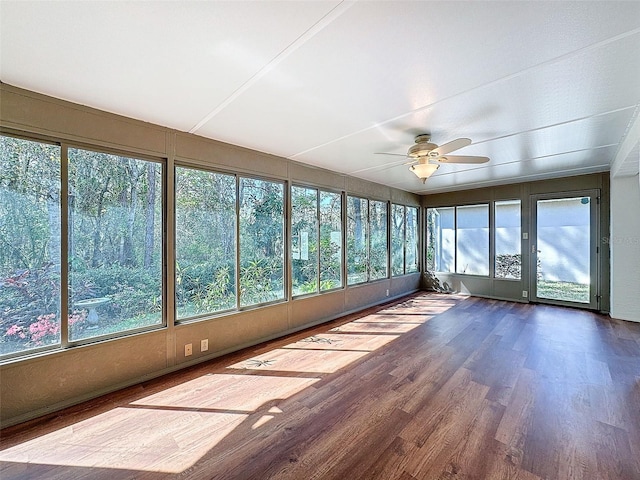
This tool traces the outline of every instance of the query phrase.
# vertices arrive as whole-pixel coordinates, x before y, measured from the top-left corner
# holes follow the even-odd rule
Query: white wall
[[[611,317],[615,318],[640,322],[640,183],[637,175],[611,178],[611,234],[609,239],[611,250]]]

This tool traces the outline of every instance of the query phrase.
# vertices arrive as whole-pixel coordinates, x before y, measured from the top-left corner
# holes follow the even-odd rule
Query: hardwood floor
[[[540,305],[529,305],[458,296],[421,293],[398,302],[348,317],[166,376],[0,432],[1,479],[262,479],[622,479],[640,479],[640,324],[618,321],[586,311]]]

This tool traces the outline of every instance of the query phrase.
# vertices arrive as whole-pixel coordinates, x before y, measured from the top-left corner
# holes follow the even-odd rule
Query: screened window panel
[[[236,307],[236,181],[235,176],[177,166],[176,173],[175,213],[176,217],[176,307],[178,320],[215,313]]]
[[[9,355],[60,344],[61,310],[60,290],[61,252],[60,192],[61,184],[60,161],[60,147],[11,137],[0,136],[0,289],[0,355]]]
[[[482,275],[489,275],[489,205],[480,205],[460,206],[456,208],[456,272],[461,274]]]
[[[401,205],[392,204],[391,211],[391,265],[392,275],[395,276],[403,275],[405,272],[405,207]]]
[[[284,299],[284,184],[259,179],[241,178],[239,186],[240,274],[240,306],[249,306]]]
[[[74,341],[105,335],[112,335],[137,329],[162,324],[162,164],[134,158],[79,149],[70,148],[68,152],[69,162],[69,340]]]
[[[410,273],[417,272],[419,267],[419,249],[418,226],[418,207],[406,207],[406,218],[405,267],[405,273]]]
[[[388,277],[388,231],[387,227],[388,213],[387,202],[377,201],[371,200],[369,208],[370,234],[370,280],[384,279]]]
[[[455,250],[456,246],[455,235],[455,207],[442,207],[440,208],[431,208],[427,209],[427,217],[426,221],[427,235],[427,270],[434,272],[455,272]]]
[[[520,279],[522,258],[521,251],[521,204],[520,200],[514,200],[510,201],[499,201],[495,202],[495,278],[501,278]]]
[[[368,213],[368,200],[363,198],[348,196],[347,201],[347,280],[349,285],[365,282],[368,280],[368,265],[369,261],[368,248],[368,228],[369,224]]]
[[[315,189],[293,186],[291,190],[291,258],[292,280],[292,292],[294,296],[318,292],[319,288],[318,281],[318,191]]]
[[[320,191],[320,291],[326,291],[343,286],[342,270],[342,195],[339,193]]]

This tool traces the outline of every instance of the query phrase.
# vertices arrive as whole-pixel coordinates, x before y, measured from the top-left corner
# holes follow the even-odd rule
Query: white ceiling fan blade
[[[480,164],[488,162],[490,160],[488,157],[476,156],[468,156],[452,155],[448,155],[436,159],[436,161],[442,163],[465,164]]]
[[[374,154],[379,155],[387,155],[396,156],[407,157],[407,155],[405,154],[388,153],[386,152],[374,152]]]
[[[432,151],[431,153],[435,153],[439,155],[444,155],[469,145],[473,142],[467,138],[460,138],[442,145]]]

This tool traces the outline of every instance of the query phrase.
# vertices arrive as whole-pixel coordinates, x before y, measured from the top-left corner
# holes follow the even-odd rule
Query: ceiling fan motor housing
[[[437,145],[429,142],[430,138],[430,135],[418,135],[415,139],[416,144],[410,147],[408,151],[407,155],[412,158],[417,158],[425,156],[429,156],[429,152],[439,147]]]

